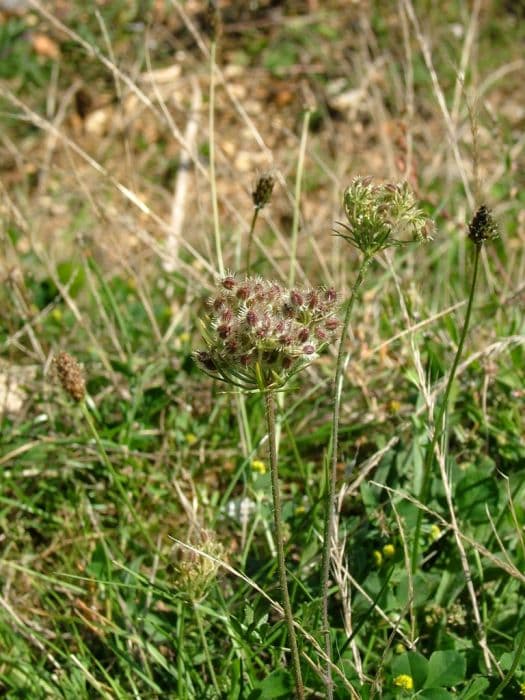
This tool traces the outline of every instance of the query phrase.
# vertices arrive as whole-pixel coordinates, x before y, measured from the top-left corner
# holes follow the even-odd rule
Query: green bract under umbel
[[[286,289],[277,283],[258,277],[246,277],[238,280],[234,275],[228,275],[220,280],[216,294],[209,301],[211,316],[203,323],[203,336],[208,349],[196,353],[195,357],[201,369],[215,378],[247,390],[268,390],[282,387],[290,378],[314,359],[321,348],[334,338],[339,327],[339,322],[335,314],[337,306],[337,294],[333,288],[300,288]]]
[[[402,245],[414,241],[427,241],[432,239],[433,223],[418,207],[414,196],[407,183],[387,183],[376,185],[372,184],[372,177],[354,177],[349,187],[345,190],[343,202],[347,223],[340,223],[344,231],[337,234],[361,251],[369,259],[385,248]]]

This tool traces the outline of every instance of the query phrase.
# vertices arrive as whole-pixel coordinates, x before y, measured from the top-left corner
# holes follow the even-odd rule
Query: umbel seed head
[[[85,386],[85,380],[80,366],[74,358],[66,352],[62,351],[56,355],[53,361],[59,380],[63,388],[75,402],[80,402],[84,399],[86,391]]]
[[[358,176],[353,179],[349,187],[345,190],[343,202],[347,223],[339,224],[344,230],[337,234],[358,249],[365,255],[370,258],[386,248],[404,245],[412,241],[424,242],[432,240],[433,224],[418,206],[414,195],[406,182],[396,183],[386,183],[375,185],[372,178]]]
[[[208,349],[196,352],[194,356],[201,369],[212,377],[248,390],[266,390],[283,387],[290,377],[308,365],[324,345],[335,337],[339,324],[336,314],[337,306],[337,295],[334,289],[318,288],[299,288],[285,289],[277,283],[257,277],[248,277],[238,280],[234,275],[228,274],[219,281],[216,295],[209,300],[210,317],[203,322],[203,337]]]
[[[490,209],[485,205],[481,205],[474,215],[469,225],[469,231],[468,236],[473,243],[481,246],[485,241],[497,238],[499,234],[497,225]]]
[[[178,568],[177,584],[180,591],[191,600],[197,602],[204,598],[218,574],[219,564],[216,560],[222,560],[225,556],[226,552],[222,544],[216,540],[214,533],[202,529],[195,543],[195,547],[203,554],[190,550],[186,550],[182,553]]]

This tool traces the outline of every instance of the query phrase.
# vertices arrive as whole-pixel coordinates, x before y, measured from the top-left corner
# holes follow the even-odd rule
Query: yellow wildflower
[[[409,691],[413,690],[414,685],[412,677],[406,674],[401,674],[394,678],[393,682],[395,686],[403,689],[404,690]]]
[[[525,682],[522,682],[520,685],[520,695],[523,697],[525,697]]]
[[[382,551],[384,557],[389,559],[393,557],[395,554],[395,546],[392,544],[385,544]]]
[[[435,524],[433,524],[430,529],[430,538],[432,541],[436,541],[441,535],[441,531],[439,527]]]
[[[186,442],[189,446],[193,446],[198,440],[197,436],[194,434],[190,432],[185,435],[185,438]]]
[[[257,459],[253,460],[252,461],[251,466],[253,471],[262,474],[262,475],[266,473],[267,469],[265,462],[261,460]]]
[[[374,550],[372,554],[373,554],[374,561],[377,567],[381,566],[383,562],[383,557],[382,553],[378,550]]]

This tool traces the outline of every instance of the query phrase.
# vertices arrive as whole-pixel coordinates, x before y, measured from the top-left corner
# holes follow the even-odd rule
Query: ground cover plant
[[[0,2],[0,693],[7,698],[518,698],[525,695],[525,623],[524,256],[523,9],[520,3],[472,2],[222,2],[37,2]]]

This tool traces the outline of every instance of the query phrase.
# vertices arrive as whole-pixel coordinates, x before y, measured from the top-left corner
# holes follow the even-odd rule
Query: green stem
[[[198,607],[196,603],[194,603],[194,610],[204,651],[204,653],[208,667],[213,685],[217,693],[217,697],[220,697],[221,693],[213,666],[210,654],[208,645],[205,634],[200,614]]]
[[[240,388],[236,388],[235,395],[237,406],[237,417],[239,425],[239,429],[244,459],[246,460],[251,457],[253,450],[250,427],[246,407],[246,401],[245,396]]]
[[[184,679],[185,674],[184,671],[185,666],[184,662],[185,658],[184,652],[185,628],[185,621],[184,617],[185,613],[184,605],[180,602],[178,606],[177,627],[178,644],[177,655],[177,677],[178,697],[183,700],[187,697],[186,686]]]
[[[284,539],[282,523],[282,517],[275,432],[275,397],[273,391],[264,391],[265,407],[265,412],[268,434],[268,445],[271,479],[271,484],[278,564],[278,569],[284,612],[288,630],[288,634],[291,651],[293,672],[295,681],[296,697],[301,700],[305,697],[300,665],[300,660],[287,582],[284,547]]]
[[[259,207],[255,207],[252,218],[250,229],[248,236],[246,255],[246,275],[250,276],[251,252],[254,231],[259,212],[260,211]]]
[[[481,245],[476,245],[472,278],[470,292],[461,335],[437,416],[435,420],[432,438],[427,446],[423,468],[423,478],[419,496],[419,502],[425,506],[428,499],[436,444],[443,434],[443,421],[448,405],[451,390],[462,353],[470,321],[476,284],[478,273]],[[411,563],[413,574],[417,570],[419,550],[419,543],[423,514],[423,510],[419,508],[415,528]]]
[[[119,476],[116,472],[105,450],[94,422],[87,407],[86,402],[82,401],[80,405],[81,410],[84,417],[89,426],[98,448],[100,456],[110,475],[113,482],[117,488],[122,499],[129,511],[132,517],[148,544],[152,553],[157,549],[132,504],[120,480]]]
[[[219,220],[218,203],[216,183],[215,160],[214,108],[215,108],[215,72],[216,50],[216,42],[214,39],[210,46],[210,78],[209,101],[209,155],[210,183],[213,217],[215,247],[218,267],[220,275],[224,276],[224,266],[222,254],[221,239]]]
[[[514,656],[511,666],[507,673],[498,685],[488,700],[496,700],[501,697],[501,693],[512,679],[519,664],[523,652],[525,648],[525,629],[523,629]]]
[[[333,536],[338,452],[338,438],[340,418],[341,399],[344,375],[346,339],[351,315],[358,291],[362,284],[372,256],[365,256],[359,269],[358,275],[352,288],[347,304],[340,339],[337,358],[333,392],[333,410],[331,436],[330,461],[330,469],[328,477],[323,541],[321,590],[322,594],[322,625],[326,657],[326,683],[327,699],[332,700],[333,696],[333,689],[331,663],[332,658],[328,612],[330,556],[331,541]]]
[[[296,262],[297,250],[297,243],[299,223],[300,207],[301,191],[305,157],[307,140],[309,123],[311,115],[311,111],[307,109],[304,114],[296,176],[294,196],[294,203],[292,227],[290,264],[289,279],[289,286],[293,287],[295,283]]]

